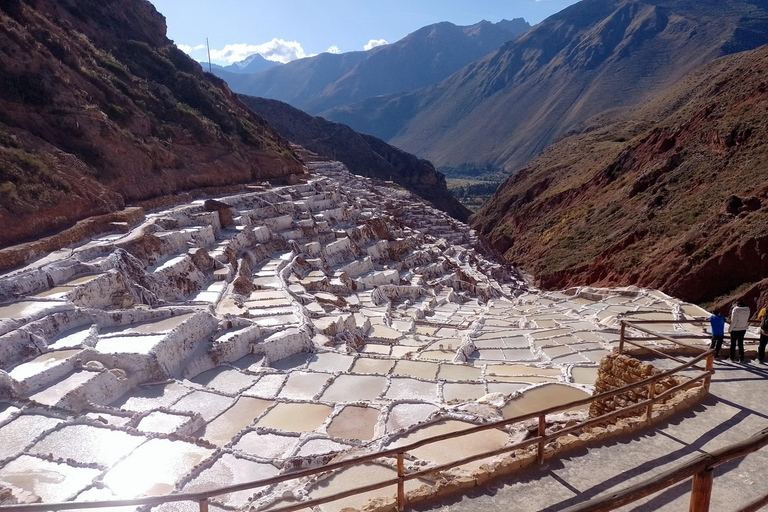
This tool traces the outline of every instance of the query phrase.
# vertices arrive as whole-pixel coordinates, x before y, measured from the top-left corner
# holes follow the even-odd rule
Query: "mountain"
[[[147,0],[10,0],[0,3],[0,227],[0,247],[39,237],[72,225],[80,219],[121,209],[125,204],[192,189],[263,180],[285,180],[304,169],[285,141],[262,119],[251,113],[219,78],[202,72],[202,68],[167,40],[165,20]]]
[[[257,73],[264,70],[281,65],[281,63],[268,60],[259,54],[252,54],[243,60],[221,68],[226,71],[234,73],[249,74]]]
[[[557,138],[577,128],[587,119],[606,110],[630,107],[666,89],[688,73],[720,56],[754,48],[768,42],[768,3],[763,0],[582,0],[545,20],[524,34],[482,59],[467,66],[436,85],[408,93],[373,98],[320,113],[329,120],[347,124],[356,130],[377,136],[405,150],[429,159],[439,167],[466,164],[481,166],[489,164],[514,173]]]
[[[353,173],[373,178],[394,181],[461,221],[466,222],[470,213],[447,189],[444,176],[436,171],[431,163],[404,152],[375,137],[358,133],[344,125],[330,122],[318,117],[314,117],[283,102],[241,95],[241,99],[246,105],[276,128],[281,135],[315,153],[344,163]]]
[[[468,64],[487,54],[531,27],[522,18],[494,23],[484,21],[474,25],[461,27],[447,22],[439,23],[422,28],[394,43],[378,47],[366,52],[353,52],[337,55],[327,53],[295,61],[248,77],[221,75],[235,92],[280,100],[311,113],[354,102],[371,96],[412,90],[436,83]]]
[[[635,285],[653,287],[692,302],[724,304],[739,296],[754,305],[768,301],[768,114],[768,46],[756,50],[725,57],[692,74],[620,120],[592,119],[584,132],[569,136],[552,145],[520,172],[509,178],[472,220],[472,226],[486,236],[506,258],[533,273],[542,287],[555,288],[579,285]]]

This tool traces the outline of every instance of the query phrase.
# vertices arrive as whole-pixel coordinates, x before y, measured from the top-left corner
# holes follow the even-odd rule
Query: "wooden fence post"
[[[621,323],[620,332],[620,340],[618,353],[621,354],[623,353],[625,335],[626,325],[622,319]]]
[[[646,412],[646,421],[649,426],[652,422],[653,404],[654,406],[655,401],[648,404]],[[653,400],[655,396],[656,383],[650,383],[649,386],[648,395],[648,399]]]
[[[546,423],[544,415],[540,415],[538,423],[538,437],[543,438],[546,434]],[[543,463],[544,457],[544,441],[545,440],[541,439],[538,444],[537,449],[537,460],[539,464]]]
[[[398,485],[397,494],[397,508],[398,512],[403,512],[405,505],[404,480],[404,452],[398,452],[397,457]]]
[[[689,512],[709,512],[712,487],[713,486],[714,468],[710,468],[694,475],[692,485],[692,491],[690,503]]]
[[[204,499],[199,502],[199,508],[200,512],[208,512],[209,508],[209,504],[208,499]]]
[[[714,358],[715,354],[714,353],[707,357],[705,369],[709,372],[713,370],[714,366]],[[707,393],[709,393],[711,382],[711,374],[705,378],[704,384],[704,388]]]

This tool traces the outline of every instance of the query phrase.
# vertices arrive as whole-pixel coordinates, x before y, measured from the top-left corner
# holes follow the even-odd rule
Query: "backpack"
[[[764,333],[768,333],[768,314],[766,314],[763,318],[761,325],[761,329]]]

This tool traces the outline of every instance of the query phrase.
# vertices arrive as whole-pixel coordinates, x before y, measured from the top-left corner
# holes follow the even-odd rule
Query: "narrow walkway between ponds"
[[[768,365],[759,365],[756,361],[740,364],[716,360],[710,393],[700,404],[653,427],[579,450],[541,466],[535,466],[509,476],[493,480],[462,495],[458,495],[412,508],[417,511],[439,510],[443,512],[502,512],[555,512],[609,492],[619,490],[647,479],[705,451],[709,452],[740,441],[768,426]],[[768,447],[747,457],[724,464],[716,469],[710,511],[730,512],[768,493]],[[651,496],[616,510],[638,512],[688,510],[691,486],[690,479]]]

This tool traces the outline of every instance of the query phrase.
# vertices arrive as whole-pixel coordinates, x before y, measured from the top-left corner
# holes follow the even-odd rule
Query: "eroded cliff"
[[[165,20],[147,0],[91,1],[11,0],[0,4],[0,195],[0,247],[42,236],[69,226],[86,217],[114,211],[131,202],[192,189],[269,179],[277,182],[304,170],[287,143],[265,122],[240,103],[222,80],[203,72],[200,66],[175,47],[166,36]]]

